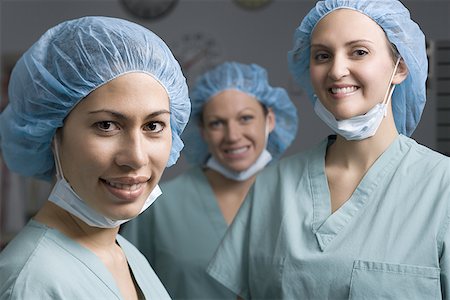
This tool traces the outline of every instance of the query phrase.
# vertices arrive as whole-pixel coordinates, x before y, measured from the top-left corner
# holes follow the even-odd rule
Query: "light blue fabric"
[[[314,91],[311,83],[310,72],[310,45],[311,35],[317,23],[326,15],[340,8],[349,8],[360,12],[366,15],[376,22],[385,32],[389,41],[395,45],[408,68],[409,72],[408,76],[401,84],[396,86],[392,99],[393,114],[397,129],[400,133],[409,136],[413,133],[420,119],[426,100],[426,82],[428,71],[428,63],[426,52],[425,36],[419,27],[410,17],[409,10],[398,0],[327,0],[317,2],[316,6],[309,12],[295,31],[293,39],[294,43],[293,49],[288,54],[288,62],[290,71],[300,86],[305,89],[312,103],[316,101],[314,97]]]
[[[8,245],[0,254],[0,299],[16,300],[31,299],[65,299],[69,300],[90,299],[100,300],[123,299],[113,277],[106,267],[95,254],[61,233],[38,222],[31,220],[24,228]],[[138,250],[118,234],[117,241],[126,256],[131,271],[138,285],[146,299],[171,299],[145,258]]]
[[[187,127],[183,135],[183,140],[187,144],[183,152],[187,160],[194,165],[200,164],[204,164],[209,156],[208,146],[202,137],[199,128],[199,122],[202,116],[203,106],[215,95],[225,90],[234,89],[245,93],[254,97],[267,108],[271,108],[275,114],[276,124],[275,128],[269,135],[267,149],[275,160],[281,157],[281,156],[294,139],[296,135],[298,126],[298,119],[297,110],[295,106],[291,101],[285,89],[278,87],[273,87],[269,84],[266,70],[260,66],[255,64],[244,64],[236,62],[226,62],[208,71],[199,77],[191,91],[192,111],[192,115]]]
[[[9,169],[23,175],[50,180],[55,171],[53,155],[51,149],[51,141],[58,127],[62,127],[65,118],[77,103],[95,89],[121,75],[131,72],[143,72],[152,76],[161,83],[168,93],[171,113],[172,147],[168,166],[175,163],[183,146],[180,136],[188,120],[190,112],[190,104],[186,82],[178,63],[165,43],[151,31],[137,24],[125,20],[108,17],[85,17],[63,22],[48,30],[18,61],[12,72],[9,85],[9,104],[0,116],[0,144],[3,157]]]
[[[450,159],[419,144],[406,136],[400,135],[378,159],[366,174],[349,200],[331,215],[330,197],[325,170],[325,155],[328,143],[334,142],[326,140],[312,150],[281,160],[278,164],[267,168],[258,175],[255,183],[208,268],[209,274],[245,299],[439,299],[450,299],[450,231]]]
[[[235,300],[237,296],[206,274],[206,268],[209,261],[220,242],[228,227],[215,198],[214,194],[202,170],[198,167],[194,167],[183,174],[170,181],[160,184],[163,193],[153,205],[137,218],[125,224],[121,233],[141,251],[147,258],[169,293],[173,299],[226,299]]]

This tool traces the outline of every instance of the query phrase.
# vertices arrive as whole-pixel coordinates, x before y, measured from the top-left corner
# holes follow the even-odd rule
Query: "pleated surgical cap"
[[[269,135],[267,149],[271,154],[274,159],[279,158],[295,138],[297,132],[298,122],[297,110],[295,106],[291,101],[285,89],[278,87],[273,87],[269,85],[267,73],[265,69],[255,64],[243,64],[236,62],[226,62],[206,72],[197,79],[196,83],[191,92],[192,110],[192,117],[183,135],[183,139],[187,145],[183,152],[189,163],[196,164],[203,164],[209,156],[208,146],[201,136],[199,128],[204,105],[215,95],[225,90],[238,90],[254,97],[267,108],[271,108],[275,115],[276,123],[274,130]]]
[[[317,23],[328,14],[338,9],[345,8],[357,11],[367,16],[377,23],[385,32],[389,41],[395,46],[408,67],[409,73],[406,79],[400,84],[396,86],[392,99],[393,112],[397,130],[404,135],[410,136],[414,131],[420,119],[426,100],[426,82],[428,70],[428,63],[426,52],[425,36],[419,27],[410,17],[409,10],[398,0],[327,0],[317,2],[316,6],[306,15],[294,34],[294,48],[288,52],[288,62],[290,70],[296,80],[305,90],[313,104],[315,100],[310,75],[310,45],[312,33]]]
[[[0,115],[0,144],[5,162],[11,170],[20,174],[50,180],[55,171],[51,142],[58,127],[62,127],[66,116],[83,98],[96,89],[121,75],[132,72],[140,72],[147,73],[160,82],[167,92],[170,103],[172,139],[172,146],[168,166],[175,163],[183,146],[180,136],[188,120],[190,113],[190,103],[186,81],[178,63],[165,43],[151,31],[137,24],[117,18],[91,16],[63,22],[48,30],[18,61],[12,72],[9,85],[9,104]]]

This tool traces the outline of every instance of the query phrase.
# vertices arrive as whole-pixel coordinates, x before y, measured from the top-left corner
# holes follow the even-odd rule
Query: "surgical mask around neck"
[[[244,181],[250,178],[264,168],[272,159],[272,155],[265,148],[256,161],[247,169],[243,171],[234,171],[229,169],[225,167],[218,161],[212,156],[207,160],[206,166],[211,169],[216,171],[225,177],[232,180],[237,181]]]
[[[382,120],[387,116],[387,106],[392,96],[395,87],[392,83],[394,77],[400,60],[400,56],[396,62],[393,73],[390,79],[388,89],[382,102],[375,105],[373,108],[363,115],[356,116],[345,120],[337,120],[331,112],[327,110],[320,100],[316,96],[314,108],[315,113],[334,131],[341,136],[342,136],[347,140],[362,140],[373,136],[376,132],[381,124]]]
[[[261,170],[272,160],[272,156],[268,150],[266,149],[268,140],[269,130],[268,123],[266,119],[265,138],[264,149],[261,153],[257,159],[250,167],[243,171],[234,171],[229,169],[224,166],[212,156],[207,160],[206,166],[211,169],[216,171],[225,177],[232,180],[237,181],[244,181],[250,178],[256,174]]]
[[[65,179],[63,173],[60,162],[58,144],[57,138],[55,137],[53,145],[54,145],[54,151],[57,181],[49,197],[49,200],[63,209],[80,219],[91,227],[108,228],[115,228],[131,219],[117,220],[113,220],[99,213],[80,198]],[[160,188],[157,184],[153,190],[147,198],[139,214],[146,210],[162,193]]]

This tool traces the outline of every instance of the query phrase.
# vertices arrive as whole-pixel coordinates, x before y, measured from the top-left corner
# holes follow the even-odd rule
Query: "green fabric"
[[[38,222],[31,220],[26,226],[8,245],[0,254],[0,299],[67,299],[71,300],[90,299],[123,299],[113,277],[106,267],[95,254],[61,233]],[[116,240],[126,255],[129,265],[138,285],[146,299],[170,299],[168,294],[142,254],[132,245],[119,235]]]
[[[450,241],[449,225],[450,181],[450,159],[418,144],[413,140],[400,135],[378,159],[366,174],[349,200],[332,215],[330,205],[330,197],[326,175],[324,158],[327,146],[332,140],[326,140],[313,150],[283,160],[277,165],[267,168],[260,174],[208,268],[208,272],[220,282],[246,299],[435,299],[450,299],[449,284],[450,256],[446,246]]]
[[[155,203],[137,218],[127,223],[121,232],[126,237],[146,256],[172,298],[179,299],[237,299],[234,294],[210,277],[206,272],[206,268],[228,227],[209,184],[201,169],[196,167],[170,181],[161,184],[162,194]]]

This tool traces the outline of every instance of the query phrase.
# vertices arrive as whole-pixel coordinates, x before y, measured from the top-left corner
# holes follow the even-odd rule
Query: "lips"
[[[349,86],[347,87],[332,87],[330,90],[332,94],[348,94],[353,92],[359,89],[358,87],[354,86]]]
[[[101,181],[109,192],[114,196],[120,200],[125,201],[133,201],[140,197],[144,192],[148,182],[150,178],[146,177],[139,177],[135,178],[128,177],[124,178],[106,179],[101,179]]]
[[[223,150],[224,154],[224,157],[227,159],[233,159],[231,160],[238,159],[242,159],[247,157],[248,152],[250,148],[250,146],[243,146],[241,147],[236,147],[225,149]]]
[[[224,150],[225,153],[230,154],[240,154],[246,152],[249,148],[249,146],[245,146],[243,147],[231,149],[228,149]]]

